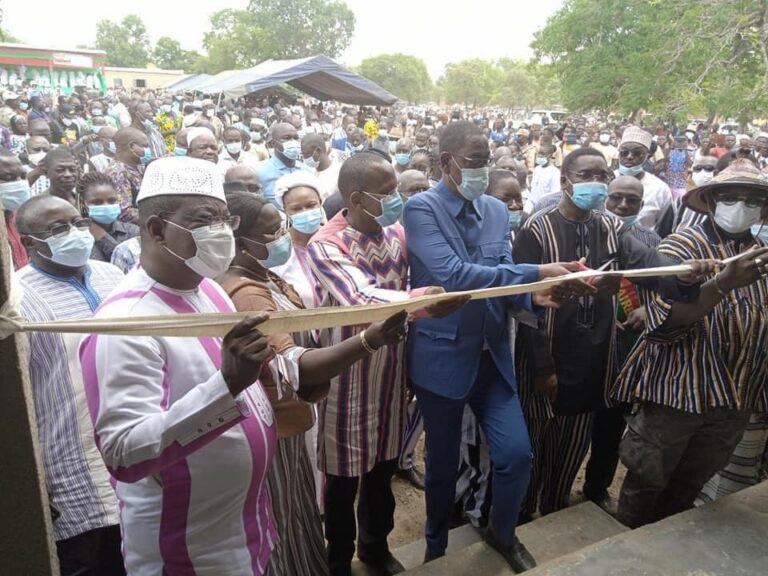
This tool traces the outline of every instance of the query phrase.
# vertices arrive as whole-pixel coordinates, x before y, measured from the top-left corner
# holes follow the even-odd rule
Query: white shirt
[[[130,576],[157,576],[162,573],[207,576],[262,576],[276,540],[269,502],[266,477],[276,446],[275,418],[271,405],[258,380],[233,399],[221,373],[221,338],[89,335],[80,344],[80,358],[85,388],[97,444],[107,467],[117,481],[115,489],[119,500],[125,565]],[[140,266],[131,270],[94,317],[103,318],[196,312],[210,313],[235,311],[231,301],[217,284],[205,278],[196,290],[180,291],[158,284]],[[282,386],[299,383],[297,362],[278,356],[268,366]]]
[[[671,191],[668,185],[651,173],[645,172],[640,182],[643,184],[644,191],[643,200],[643,206],[639,213],[638,220],[639,223],[649,228],[654,228],[664,212],[671,204],[673,199]],[[617,169],[616,176],[620,175]]]
[[[339,174],[342,163],[332,159],[330,166],[322,171],[317,171],[321,189],[320,194],[323,203],[330,196],[339,190],[338,183]]]
[[[255,167],[259,162],[255,156],[244,151],[240,152],[237,159],[233,158],[226,149],[225,146],[220,153],[217,165],[223,177],[225,176],[227,171],[234,166],[245,165],[251,168],[255,171]]]
[[[536,166],[533,172],[529,200],[534,203],[546,194],[559,191],[561,190],[560,179],[560,170],[551,164],[545,166]]]

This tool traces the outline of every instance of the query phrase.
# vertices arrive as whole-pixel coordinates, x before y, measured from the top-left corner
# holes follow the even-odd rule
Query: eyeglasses
[[[733,194],[723,194],[721,195],[715,195],[715,200],[717,203],[721,203],[727,206],[732,206],[739,202],[743,202],[747,208],[760,208],[768,205],[768,197],[746,197]]]
[[[91,219],[87,218],[82,218],[73,222],[64,224],[57,225],[45,231],[32,232],[27,235],[47,238],[58,238],[66,236],[70,233],[73,228],[80,230],[89,230],[91,226]]]
[[[632,148],[630,149],[623,149],[619,150],[619,157],[623,158],[627,158],[631,156],[639,158],[645,156],[649,153],[643,148]]]
[[[714,172],[715,168],[715,166],[709,165],[697,165],[692,167],[692,171],[695,172],[705,171],[706,172]]]
[[[614,179],[614,174],[610,172],[590,172],[581,171],[572,173],[578,180],[578,182],[583,182],[596,181],[608,184]]]

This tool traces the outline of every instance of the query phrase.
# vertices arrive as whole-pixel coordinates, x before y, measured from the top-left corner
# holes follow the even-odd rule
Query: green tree
[[[183,49],[178,41],[172,38],[164,36],[158,39],[153,51],[152,58],[154,64],[161,68],[170,69],[181,69],[188,72],[192,71],[195,67],[201,55],[195,51],[188,51]]]
[[[429,96],[432,89],[432,82],[424,62],[420,59],[410,55],[399,53],[383,54],[363,60],[358,69],[360,74],[372,80],[402,99],[411,102],[422,102]]]
[[[450,63],[446,65],[444,75],[437,81],[443,96],[449,104],[460,104],[482,106],[495,102],[501,96],[502,70],[492,62],[476,58],[462,61],[458,63]]]
[[[205,34],[204,45],[208,53],[207,66],[210,72],[217,72],[225,69],[252,66],[265,60],[295,58],[324,54],[332,58],[337,56],[349,45],[354,31],[355,21],[354,15],[343,0],[251,0],[245,10],[225,9],[210,15],[211,30]]]
[[[550,65],[560,81],[564,104],[573,111],[601,110],[635,114],[642,110],[673,118],[705,113],[711,116],[716,112],[736,116],[763,112],[768,102],[768,3],[763,0],[677,0],[671,3],[660,0],[567,0],[563,6],[535,35],[532,45],[540,62]]]
[[[146,28],[141,18],[135,15],[128,15],[119,23],[108,20],[100,20],[96,26],[96,48],[105,51],[107,55],[107,64],[113,66],[143,68],[150,59],[150,44]]]

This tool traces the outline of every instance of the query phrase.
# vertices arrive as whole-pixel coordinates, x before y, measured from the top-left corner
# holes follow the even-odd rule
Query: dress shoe
[[[425,486],[424,475],[414,466],[406,469],[399,468],[396,472],[396,475],[409,483],[415,488],[424,492]]]
[[[618,511],[618,504],[616,500],[611,497],[607,491],[594,498],[590,497],[585,493],[585,499],[591,501],[608,514],[615,517]]]
[[[424,562],[425,564],[433,561],[445,556],[445,552],[437,554],[432,553],[427,549],[425,552],[424,558]]]
[[[486,532],[485,541],[501,555],[502,555],[516,574],[521,573],[536,567],[536,562],[530,553],[522,543],[515,537],[514,542],[510,545],[503,544],[491,526]]]
[[[382,576],[389,576],[405,572],[404,566],[388,551],[383,555],[371,555],[365,552],[362,548],[358,546],[357,555],[360,561],[374,569]]]

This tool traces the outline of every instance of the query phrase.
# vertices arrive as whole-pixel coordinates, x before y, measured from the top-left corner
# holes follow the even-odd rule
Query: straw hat
[[[706,184],[692,189],[684,195],[682,201],[685,206],[696,212],[703,214],[710,214],[710,209],[707,200],[712,197],[713,193],[719,189],[737,187],[759,190],[768,196],[768,180],[752,162],[746,159],[737,159]]]

